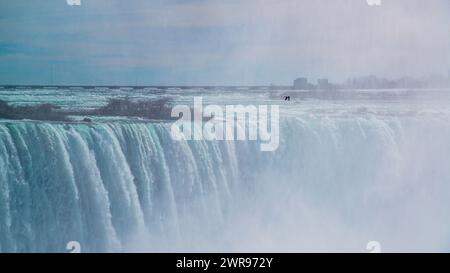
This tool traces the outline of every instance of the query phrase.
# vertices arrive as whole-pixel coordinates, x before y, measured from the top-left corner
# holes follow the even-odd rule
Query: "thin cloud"
[[[378,74],[382,76],[420,75],[434,73],[445,73],[450,67],[450,38],[448,34],[450,23],[450,3],[445,0],[384,0],[382,7],[371,7],[363,0],[283,0],[239,0],[220,1],[216,0],[178,1],[138,1],[130,2],[113,0],[83,1],[81,7],[70,7],[59,1],[40,3],[37,12],[33,12],[36,3],[25,5],[20,0],[15,4],[3,4],[9,8],[0,10],[0,42],[48,48],[56,59],[72,60],[79,65],[96,66],[106,69],[123,70],[124,74],[132,76],[131,70],[156,71],[163,73],[171,69],[180,72],[184,81],[212,84],[211,80],[232,84],[267,84],[271,82],[288,83],[295,77],[303,75],[313,78],[325,76],[340,81],[351,75]],[[21,65],[27,64],[22,52],[16,52]],[[176,75],[170,74],[175,84],[185,84],[178,81]],[[42,61],[42,68],[48,67],[50,63]],[[96,73],[90,67],[88,73]],[[28,56],[35,60],[37,56]],[[3,65],[0,69],[8,69]]]

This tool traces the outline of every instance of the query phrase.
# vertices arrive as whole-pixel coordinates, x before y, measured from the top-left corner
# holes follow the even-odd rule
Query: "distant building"
[[[450,87],[450,70],[448,70],[447,80],[447,84],[446,87]]]
[[[317,87],[317,89],[322,90],[327,90],[331,89],[331,84],[330,84],[328,79],[318,79],[317,84],[318,82]]]
[[[296,78],[298,79],[294,80],[293,87],[294,90],[303,90],[310,89],[310,85],[307,78]]]

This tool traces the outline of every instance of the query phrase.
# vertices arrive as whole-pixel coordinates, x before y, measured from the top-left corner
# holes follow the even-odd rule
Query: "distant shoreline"
[[[330,92],[339,91],[343,92],[348,91],[407,91],[434,90],[450,90],[450,87],[425,87],[391,88],[340,88],[327,90],[313,89],[295,89],[291,86],[245,86],[247,85],[239,86],[166,86],[148,86],[140,85],[136,86],[122,85],[0,85],[0,90],[5,89],[35,89],[46,90],[44,89],[53,90],[67,89],[74,90],[94,90],[103,91],[100,89],[113,90],[115,89],[132,90],[152,89],[157,90],[168,90],[173,89],[174,91],[178,90],[201,89],[207,90],[218,89],[227,89],[225,91],[298,91],[309,92],[307,91],[316,92]]]

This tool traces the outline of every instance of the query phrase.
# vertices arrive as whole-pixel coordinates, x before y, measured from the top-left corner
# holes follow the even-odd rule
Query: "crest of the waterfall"
[[[446,246],[441,239],[450,236],[446,227],[450,222],[447,214],[450,170],[445,166],[450,152],[450,127],[445,117],[396,117],[322,118],[317,115],[280,119],[281,138],[278,149],[272,153],[261,152],[258,142],[246,141],[173,140],[171,136],[171,124],[114,122],[94,124],[60,124],[25,122],[0,123],[0,249],[5,252],[26,251],[65,251],[69,242],[79,242],[82,251],[162,251],[228,250],[255,251],[262,248],[269,250],[341,250],[366,251],[367,242],[378,241],[383,247],[383,251],[400,250],[443,250]]]

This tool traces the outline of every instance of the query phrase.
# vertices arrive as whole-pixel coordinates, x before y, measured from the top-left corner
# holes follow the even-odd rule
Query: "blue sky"
[[[137,0],[131,1],[109,0],[81,0],[81,6],[68,6],[65,0],[0,0],[0,84],[34,84],[187,85],[289,84],[296,76],[306,76],[312,79],[327,77],[336,81],[344,81],[347,77],[371,74],[390,77],[408,75],[417,76],[435,73],[446,73],[450,68],[450,0],[382,0],[382,7],[371,7],[363,0],[167,0]]]

